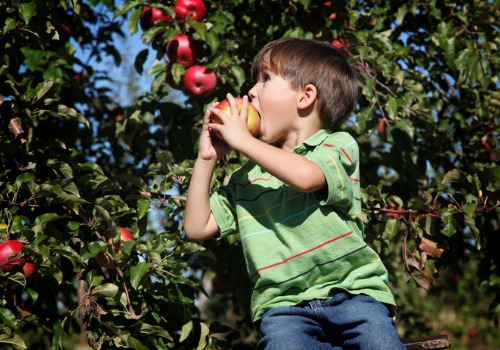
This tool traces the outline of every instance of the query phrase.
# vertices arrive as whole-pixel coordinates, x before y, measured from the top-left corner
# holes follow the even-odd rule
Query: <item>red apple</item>
[[[199,54],[199,49],[196,43],[190,36],[184,35],[178,35],[168,42],[166,46],[166,52],[169,59],[171,63],[179,63],[187,67],[193,65],[197,58]]]
[[[6,272],[10,271],[15,267],[24,265],[25,259],[19,256],[21,252],[23,245],[20,241],[14,240],[9,240],[1,243],[0,246],[0,270]]]
[[[249,102],[248,110],[247,127],[251,134],[255,137],[259,134],[260,130],[260,116],[254,106]],[[230,116],[230,108],[229,101],[226,99],[217,104],[216,108],[221,110],[228,116]],[[243,100],[240,96],[235,98],[238,108],[238,112],[240,112],[242,108],[242,104]],[[215,123],[220,123],[219,118],[213,114],[210,122]]]
[[[206,6],[202,0],[177,0],[174,6],[174,11],[176,14],[176,18],[182,20],[186,20],[187,17],[191,16],[196,21],[201,21],[205,17],[206,13]]]
[[[337,48],[340,49],[348,49],[350,46],[350,44],[347,38],[343,36],[341,36],[337,38],[332,40],[331,44]]]
[[[123,242],[130,240],[134,240],[135,238],[131,232],[131,231],[123,227],[119,227],[120,235],[120,241],[114,245],[114,249],[115,253],[121,253],[120,249]],[[108,254],[101,252],[95,257],[101,267],[108,268],[114,268],[115,266],[114,259]],[[112,239],[110,239],[108,244],[112,244]]]
[[[379,122],[378,127],[378,132],[379,136],[383,141],[387,141],[386,126],[386,121],[383,119],[382,118]]]
[[[187,91],[191,94],[196,97],[201,97],[206,95],[213,91],[217,85],[217,77],[214,71],[198,65],[194,65],[187,69],[184,75],[184,85]]]
[[[23,267],[23,274],[27,280],[29,278],[35,273],[36,269],[36,265],[33,263],[25,263]]]
[[[156,22],[160,20],[171,21],[172,17],[168,14],[164,14],[162,10],[158,8],[154,8],[149,6],[144,6],[144,7],[140,16],[140,20],[141,28],[145,31],[151,28],[154,24]]]
[[[130,230],[127,229],[122,227],[119,227],[120,235],[122,243],[123,242],[130,240],[135,240],[135,238]],[[121,244],[120,245],[121,247]]]
[[[494,162],[495,158],[495,154],[490,143],[487,139],[481,139],[481,142],[479,155],[478,160],[484,162]]]

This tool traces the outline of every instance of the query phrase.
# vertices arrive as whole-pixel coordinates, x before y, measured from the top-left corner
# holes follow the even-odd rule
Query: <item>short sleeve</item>
[[[331,205],[346,212],[350,210],[353,202],[353,181],[357,181],[358,165],[358,155],[359,153],[357,144],[351,136],[347,137],[348,133],[342,133],[341,137],[335,134],[326,139],[323,143],[319,145],[310,153],[306,157],[318,165],[323,172],[327,183],[327,190],[318,192],[317,197],[320,205]]]
[[[218,191],[211,196],[210,201],[210,206],[215,219],[219,227],[221,237],[224,237],[230,234],[237,232],[237,225],[236,214],[231,195],[229,190],[225,187],[221,187]]]

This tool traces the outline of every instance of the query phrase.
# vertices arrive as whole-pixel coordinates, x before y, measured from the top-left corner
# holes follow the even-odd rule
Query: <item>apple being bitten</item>
[[[252,136],[257,137],[260,132],[260,116],[258,112],[253,105],[249,102],[248,106],[247,127],[250,132]],[[228,116],[230,116],[230,106],[229,101],[226,99],[217,104],[216,108],[224,112]],[[238,112],[241,112],[243,100],[240,96],[235,98],[238,108]],[[220,123],[219,119],[216,115],[212,115],[211,120],[212,123]]]

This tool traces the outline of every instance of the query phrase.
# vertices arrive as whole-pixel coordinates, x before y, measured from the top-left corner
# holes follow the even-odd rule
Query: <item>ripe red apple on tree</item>
[[[248,110],[247,127],[251,134],[255,137],[259,134],[260,130],[260,116],[254,106],[249,102]],[[230,108],[229,101],[226,99],[216,105],[216,108],[221,110],[228,116],[230,116]],[[235,98],[238,108],[238,112],[240,112],[242,108],[242,104],[243,100],[240,96]],[[211,123],[220,123],[219,117],[212,115],[211,119]]]
[[[350,45],[350,44],[347,38],[343,36],[340,36],[340,37],[333,39],[331,43],[334,46],[339,49],[349,49]]]
[[[160,20],[171,21],[172,17],[168,14],[164,14],[161,9],[148,6],[144,6],[140,16],[140,20],[141,28],[145,31],[151,28],[154,24],[156,22]]]
[[[217,85],[217,77],[214,71],[198,65],[193,65],[187,69],[184,75],[184,86],[189,93],[196,97],[201,97],[206,95],[213,91]]]
[[[384,141],[387,141],[386,127],[386,123],[385,119],[381,119],[378,124],[377,130],[378,130],[379,137]]]
[[[199,54],[199,50],[198,46],[194,40],[190,36],[184,35],[177,35],[171,40],[167,43],[166,48],[166,52],[169,59],[171,63],[179,63],[187,67],[193,65],[197,58]]]
[[[35,272],[36,270],[36,265],[33,263],[31,263],[27,262],[29,263],[25,263],[22,269],[23,270],[23,274],[26,279],[30,278]]]
[[[135,240],[135,238],[130,230],[119,226],[120,236],[120,241],[114,245],[114,249],[115,253],[121,253],[120,249],[123,242],[130,240]],[[101,267],[108,268],[108,269],[115,268],[115,264],[114,260],[110,255],[106,253],[100,252],[95,258]],[[111,237],[107,244],[112,245],[112,239]]]
[[[192,16],[193,20],[197,21],[201,21],[205,17],[206,13],[206,6],[202,0],[177,0],[174,6],[174,11],[176,14],[176,18],[181,20],[185,20],[190,16]]]
[[[0,246],[0,270],[7,272],[11,271],[14,267],[18,266],[20,267],[24,265],[26,261],[26,259],[19,256],[23,247],[23,243],[17,240],[9,240],[1,243]]]

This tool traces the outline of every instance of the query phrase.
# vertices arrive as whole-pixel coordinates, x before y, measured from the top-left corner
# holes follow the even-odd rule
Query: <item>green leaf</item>
[[[216,52],[218,51],[220,43],[220,39],[219,38],[214,32],[211,31],[207,33],[206,44],[210,47],[211,51],[215,53]]]
[[[76,110],[75,109],[61,104],[62,105],[58,105],[57,109],[57,113],[62,116],[66,118],[73,119],[87,126],[88,127],[90,127],[88,120],[81,114]]]
[[[182,326],[181,336],[180,334],[179,342],[182,342],[188,338],[191,333],[193,329],[193,324],[192,320],[188,320],[190,321],[186,323]]]
[[[200,323],[200,328],[201,328],[199,344],[198,345],[197,350],[201,350],[206,348],[207,344],[207,339],[210,332],[209,328],[206,324],[202,323]]]
[[[26,290],[25,291],[30,298],[32,303],[34,304],[37,300],[39,296],[39,293],[31,288],[26,288]]]
[[[38,90],[36,94],[36,96],[33,102],[34,103],[38,102],[40,100],[45,97],[46,94],[51,90],[54,85],[54,82],[52,81],[43,81],[45,82],[41,83],[37,86]]]
[[[462,182],[464,179],[464,177],[462,173],[457,169],[453,169],[445,174],[442,180],[442,183],[446,183],[451,182],[451,183],[456,182]]]
[[[63,217],[55,213],[46,213],[37,217],[34,222],[34,225],[32,229],[35,233],[38,233],[43,232],[47,223],[51,222],[56,221],[62,218]]]
[[[397,119],[393,125],[394,128],[398,128],[406,134],[407,134],[409,138],[413,140],[415,133],[415,128],[411,120],[407,119]]]
[[[231,74],[235,77],[237,84],[238,87],[241,88],[245,82],[245,71],[241,67],[237,65],[233,65],[232,67],[231,65]]]
[[[166,330],[162,327],[154,325],[143,323],[141,326],[141,330],[140,328],[141,333],[151,335],[158,336],[169,339],[169,340],[173,340],[173,339],[167,330]],[[182,339],[178,341],[182,342]]]
[[[151,87],[152,93],[156,95],[165,84],[166,76],[166,72],[162,72],[155,77],[151,85]]]
[[[454,214],[452,209],[446,209],[445,211],[441,213],[441,220],[443,221],[444,225],[443,230],[442,228],[441,232],[448,237],[452,236],[456,233],[457,229],[456,223],[453,214]]]
[[[148,271],[152,264],[150,263],[143,262],[139,262],[134,266],[130,268],[130,282],[133,288],[136,289],[138,288],[143,277]]]
[[[106,244],[102,241],[97,241],[88,243],[85,247],[82,248],[81,253],[81,258],[84,260],[95,257],[98,253],[107,251],[106,250]]]
[[[107,297],[113,297],[117,295],[119,290],[118,286],[115,285],[111,283],[104,283],[106,284],[99,285],[92,289],[91,294],[94,295],[98,294]]]
[[[382,236],[384,240],[390,240],[396,236],[399,230],[400,224],[400,220],[395,219],[391,218],[386,222],[383,234]]]
[[[30,1],[32,2],[21,2],[19,5],[19,14],[21,18],[22,18],[26,25],[29,24],[30,20],[37,14],[36,9],[35,1]]]
[[[149,209],[151,203],[149,199],[143,198],[139,200],[138,201],[138,219],[140,219],[144,217],[147,213]]]
[[[52,343],[49,349],[50,350],[57,350],[62,349],[62,344],[61,339],[64,332],[61,320],[58,320],[52,329],[53,331]]]
[[[17,321],[16,317],[13,312],[9,309],[5,308],[0,308],[0,321],[1,319],[3,325],[10,327],[14,329],[17,329]]]
[[[27,347],[24,341],[19,335],[15,334],[10,335],[6,334],[0,334],[0,344],[8,344],[12,346],[16,349],[18,350],[27,349]]]

